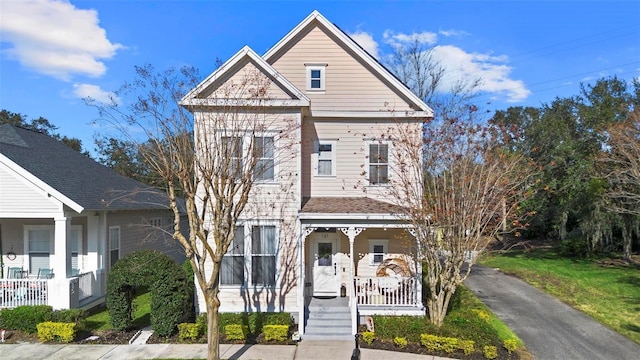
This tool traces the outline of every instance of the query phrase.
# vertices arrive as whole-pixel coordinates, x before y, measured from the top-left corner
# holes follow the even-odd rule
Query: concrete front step
[[[304,340],[311,340],[332,341],[355,341],[355,336],[352,334],[309,334],[305,333],[302,338],[304,342]]]
[[[308,317],[303,340],[341,340],[352,341],[355,339],[351,331],[351,314],[347,299],[342,298],[322,299],[313,298],[308,307]]]

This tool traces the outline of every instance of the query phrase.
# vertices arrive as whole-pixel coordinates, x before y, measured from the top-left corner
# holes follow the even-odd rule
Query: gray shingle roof
[[[78,204],[86,210],[130,210],[153,209],[166,209],[168,204],[167,197],[164,192],[129,178],[119,175],[114,171],[96,162],[87,156],[73,150],[57,140],[47,135],[8,124],[0,125],[0,153],[8,158],[53,188]]]

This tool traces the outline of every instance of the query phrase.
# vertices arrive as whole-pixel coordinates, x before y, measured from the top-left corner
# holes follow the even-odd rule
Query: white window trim
[[[268,131],[264,132],[246,135],[243,140],[247,145],[245,148],[243,145],[243,154],[247,157],[248,151],[249,141],[254,141],[248,137],[256,138],[267,137],[273,137],[273,158],[274,162],[273,171],[274,174],[272,179],[264,180],[255,180],[254,183],[256,185],[274,185],[278,184],[279,170],[278,162],[279,154],[279,138],[276,131]]]
[[[378,245],[382,245],[383,247],[383,262],[385,258],[386,259],[389,253],[388,245],[389,241],[388,239],[370,239],[369,242],[369,265],[371,266],[375,266],[375,267],[379,266],[381,262],[374,262],[374,246]]]
[[[111,247],[111,230],[113,229],[117,229],[118,233],[118,260],[122,258],[121,254],[122,244],[122,235],[120,226],[110,226],[108,229],[108,251],[109,257],[108,261],[109,267],[111,267],[112,257],[111,259],[111,254],[113,249]]]
[[[244,283],[241,285],[224,285],[220,284],[220,289],[238,289],[244,287],[248,288],[273,289],[280,289],[280,269],[281,253],[280,222],[277,220],[259,220],[257,221],[247,221],[236,226],[244,226],[244,257],[245,261],[244,272]],[[276,243],[276,251],[275,284],[273,287],[265,286],[261,284],[255,286],[252,282],[252,233],[251,231],[253,226],[271,226],[275,227]]]
[[[326,87],[325,88],[326,78],[326,70],[327,64],[305,64],[306,68],[306,90],[309,92],[324,92]],[[312,78],[311,77],[311,73],[315,70],[320,70],[320,88],[312,88],[311,83]]]
[[[335,140],[324,140],[320,139],[315,142],[314,147],[313,159],[314,169],[314,176],[321,177],[336,177],[336,173],[337,163],[336,165],[337,141]],[[320,155],[319,146],[321,145],[331,145],[332,149],[331,156],[331,174],[327,175],[319,174],[319,167]]]
[[[25,256],[23,262],[23,267],[27,272],[27,274],[31,274],[32,272],[30,268],[30,263],[29,236],[29,230],[49,230],[49,246],[50,244],[49,253],[49,261],[51,261],[51,255],[53,252],[54,248],[55,234],[54,236],[55,228],[53,225],[25,225],[23,231],[24,229],[24,252]]]
[[[392,150],[392,141],[388,140],[365,140],[366,146],[366,160],[365,167],[367,175],[367,186],[372,187],[387,187],[391,186],[392,176],[392,156],[391,158]],[[387,155],[387,183],[371,184],[370,175],[370,167],[371,163],[370,158],[371,157],[370,150],[370,145],[375,145],[373,144],[387,145],[388,152]]]

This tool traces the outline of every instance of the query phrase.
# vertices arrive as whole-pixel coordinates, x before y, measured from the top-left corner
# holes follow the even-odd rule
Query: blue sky
[[[106,131],[90,123],[96,118],[95,110],[84,105],[82,98],[88,96],[99,99],[132,78],[134,66],[149,63],[160,69],[191,64],[199,69],[203,78],[215,70],[216,58],[226,60],[246,44],[261,55],[315,9],[350,35],[372,54],[383,60],[391,52],[392,45],[417,38],[431,48],[448,70],[451,79],[480,77],[483,81],[476,101],[489,109],[505,109],[510,106],[539,106],[558,97],[578,95],[580,83],[615,75],[626,80],[640,77],[640,1],[280,1],[124,1],[0,0],[0,108],[24,114],[30,118],[45,117],[59,127],[59,133],[82,139],[85,149],[93,150],[93,134]]]

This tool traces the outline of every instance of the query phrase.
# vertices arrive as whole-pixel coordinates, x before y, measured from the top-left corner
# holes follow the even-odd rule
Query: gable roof
[[[168,201],[165,193],[147,185],[121,175],[86,156],[70,148],[59,141],[47,135],[8,124],[0,125],[0,161],[6,161],[8,166],[37,182],[53,197],[78,212],[85,210],[123,210],[168,209]]]
[[[417,109],[423,113],[414,115],[418,116],[433,117],[433,110],[416,95],[403,83],[385,67],[344,32],[328,20],[316,10],[315,10],[263,55],[263,59],[271,65],[291,43],[296,41],[297,37],[309,28],[317,25],[321,26],[330,33],[367,65],[391,87],[399,93]]]
[[[187,106],[194,106],[203,105],[216,106],[233,105],[235,99],[211,99],[199,97],[202,94],[211,91],[223,85],[224,81],[231,75],[239,70],[244,61],[249,61],[253,64],[277,86],[291,97],[291,99],[285,100],[266,100],[270,105],[281,106],[299,107],[308,106],[310,102],[307,96],[290,82],[248,46],[244,46],[243,48],[223,64],[204,80],[181,99],[180,105]],[[249,105],[246,100],[236,102],[237,105]]]

